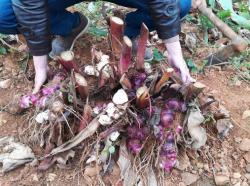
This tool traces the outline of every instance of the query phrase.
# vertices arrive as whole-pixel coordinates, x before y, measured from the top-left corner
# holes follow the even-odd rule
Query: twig
[[[73,137],[74,137],[74,134],[67,120],[62,111],[61,110],[61,115],[62,115],[70,131]]]
[[[1,41],[3,45],[5,45],[11,49],[16,51],[19,52],[20,52],[17,48],[13,47],[5,41],[3,40],[5,39],[0,38],[0,42]]]

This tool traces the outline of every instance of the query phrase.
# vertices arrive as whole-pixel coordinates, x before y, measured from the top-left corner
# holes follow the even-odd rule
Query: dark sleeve
[[[155,24],[157,32],[159,36],[159,38],[164,40],[167,39],[174,37],[178,35],[180,31],[180,0],[147,0],[148,2],[149,7],[151,15]]]
[[[18,30],[23,34],[26,39],[29,48],[32,55],[37,56],[46,55],[50,52],[51,48],[50,34],[49,25],[48,2],[48,0],[10,0],[12,1],[12,5],[18,24]]]

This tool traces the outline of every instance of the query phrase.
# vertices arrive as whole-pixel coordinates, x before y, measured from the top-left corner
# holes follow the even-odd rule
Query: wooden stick
[[[241,36],[236,33],[225,23],[216,16],[213,12],[211,8],[208,8],[204,0],[198,8],[200,12],[204,15],[209,18],[209,19],[224,35],[230,39],[231,39],[232,43],[234,47],[237,51],[241,52],[245,51],[248,46],[248,45],[247,41],[242,38]]]

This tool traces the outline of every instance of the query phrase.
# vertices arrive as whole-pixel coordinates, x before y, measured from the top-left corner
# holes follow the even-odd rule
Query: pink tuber
[[[168,111],[163,110],[161,113],[161,117],[160,121],[162,126],[166,128],[168,128],[172,125],[174,118],[174,117],[173,113],[171,113]]]
[[[180,101],[179,100],[175,98],[172,98],[168,100],[165,106],[167,108],[174,111],[185,112],[187,108],[186,109],[186,104],[184,102]]]
[[[129,139],[127,144],[128,148],[131,152],[135,154],[139,154],[142,149],[142,145],[140,141],[136,139]]]
[[[175,146],[175,139],[173,133],[169,133],[171,134],[168,134],[166,141],[163,145],[160,153],[161,161],[160,165],[161,165],[162,169],[163,167],[165,171],[170,172],[173,168],[175,165],[177,161],[177,154]]]

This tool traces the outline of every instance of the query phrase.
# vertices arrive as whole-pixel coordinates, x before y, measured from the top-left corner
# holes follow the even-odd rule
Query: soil
[[[206,85],[208,90],[230,113],[234,126],[227,137],[222,141],[212,134],[209,140],[210,151],[213,157],[213,164],[209,157],[206,162],[202,156],[197,157],[194,152],[195,158],[190,158],[191,163],[194,167],[200,160],[204,164],[208,163],[210,167],[212,167],[217,170],[221,167],[226,166],[230,175],[234,172],[239,172],[243,176],[246,172],[246,163],[243,158],[243,152],[239,151],[238,144],[235,139],[239,138],[241,139],[245,137],[250,138],[250,118],[242,120],[242,116],[243,112],[250,109],[250,85],[243,81],[236,84],[232,81],[232,77],[238,74],[229,66],[215,67],[206,68],[204,74],[194,75],[198,80]],[[14,54],[9,54],[5,56],[0,56],[0,62],[2,63],[1,72],[1,79],[12,78],[12,85],[7,89],[0,89],[0,104],[1,108],[0,117],[0,136],[14,136],[18,138],[22,133],[25,125],[27,121],[28,113],[17,114],[13,114],[9,108],[14,105],[12,105],[14,98],[19,95],[31,91],[33,83],[27,79],[27,73],[32,77],[33,69],[28,66],[28,70],[25,74],[20,67],[21,62],[17,62],[21,56]],[[80,163],[76,159],[69,169],[61,169],[55,166],[44,172],[37,171],[36,166],[27,165],[5,174],[0,177],[0,185],[4,186],[13,185],[98,185],[95,177],[88,179],[84,178]],[[93,44],[107,53],[105,46],[107,42],[106,38],[100,39],[96,39],[92,36],[88,35],[80,38],[75,48],[76,58],[81,64],[91,63],[91,58],[90,51]],[[209,173],[200,173],[198,169],[193,168],[190,171],[195,174],[199,174],[200,179],[195,185],[214,185],[212,168]],[[183,171],[175,169],[170,176],[166,176],[166,185],[183,185],[180,175]],[[121,185],[115,169],[112,175],[105,179],[114,185]],[[36,154],[41,154],[41,148],[32,147]],[[240,182],[247,181],[244,177]],[[199,51],[206,51],[205,47]],[[50,63],[55,66],[55,61]],[[192,151],[187,155],[192,156]],[[83,150],[79,150],[80,155]],[[31,59],[28,64],[31,64]],[[24,139],[20,138],[21,142]]]

